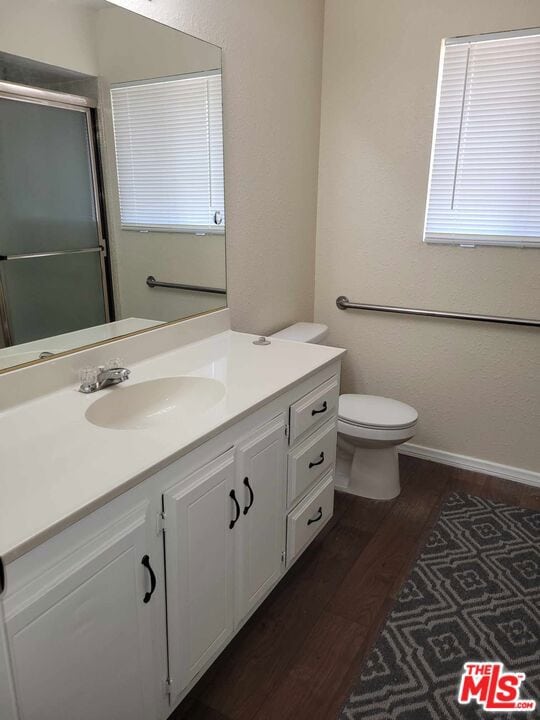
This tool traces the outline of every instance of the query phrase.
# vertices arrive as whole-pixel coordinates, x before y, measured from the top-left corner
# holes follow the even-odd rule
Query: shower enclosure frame
[[[108,243],[105,231],[105,211],[103,205],[103,194],[101,188],[98,158],[96,110],[98,104],[89,97],[53,91],[11,82],[0,81],[0,99],[4,99],[43,105],[78,112],[85,113],[88,138],[88,148],[92,190],[98,238],[98,243],[96,247],[73,250],[30,253],[23,253],[15,255],[0,256],[0,262],[18,261],[28,258],[44,257],[67,254],[99,253],[101,273],[105,323],[111,322],[110,290],[111,286]],[[5,347],[13,347],[13,340],[9,322],[8,303],[1,272],[0,273],[0,331]]]

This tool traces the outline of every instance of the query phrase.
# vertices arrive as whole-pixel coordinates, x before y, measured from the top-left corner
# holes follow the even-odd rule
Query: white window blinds
[[[122,228],[129,229],[180,232],[224,232],[224,214],[223,143],[221,77],[219,70],[206,73],[115,85],[111,89],[111,93]]]
[[[529,32],[507,33],[446,41],[443,48],[440,73],[424,240],[467,245],[483,244],[498,245],[540,246],[540,30]]]

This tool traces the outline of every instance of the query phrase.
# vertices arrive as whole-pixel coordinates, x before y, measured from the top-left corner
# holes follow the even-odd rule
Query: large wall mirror
[[[101,0],[0,0],[0,370],[225,306],[226,296],[221,50],[215,46]]]

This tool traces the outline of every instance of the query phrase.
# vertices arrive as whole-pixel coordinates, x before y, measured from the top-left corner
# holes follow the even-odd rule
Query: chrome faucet
[[[100,366],[96,368],[87,368],[82,370],[80,374],[81,383],[79,389],[80,393],[89,394],[101,390],[107,387],[121,383],[129,379],[130,374],[130,370],[126,368],[120,367],[118,361],[112,361],[105,366]]]

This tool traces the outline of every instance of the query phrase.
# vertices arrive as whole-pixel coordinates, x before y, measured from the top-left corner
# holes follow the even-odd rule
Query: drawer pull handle
[[[245,476],[243,483],[244,485],[247,489],[249,493],[249,499],[248,503],[249,504],[244,507],[243,514],[246,515],[252,506],[254,502],[254,494],[249,482],[249,478]]]
[[[321,451],[319,460],[315,462],[310,462],[309,465],[309,469],[313,468],[313,467],[321,465],[324,461],[325,457],[324,452],[322,452]]]
[[[328,402],[324,401],[322,407],[322,409],[316,410],[312,410],[312,416],[316,415],[317,414],[323,413],[327,411],[327,403]]]
[[[150,600],[156,588],[157,582],[155,574],[150,564],[149,555],[144,555],[140,563],[147,569],[150,576],[150,580],[151,584],[150,591],[145,593],[143,600],[143,603],[147,604]]]
[[[236,498],[235,491],[231,489],[229,496],[232,500],[234,504],[235,508],[235,512],[236,514],[234,518],[230,521],[229,526],[230,529],[233,529],[241,514],[240,506]]]
[[[308,526],[313,523],[317,522],[321,520],[323,516],[322,510],[322,506],[320,506],[315,516],[309,519],[308,518],[307,524]]]

